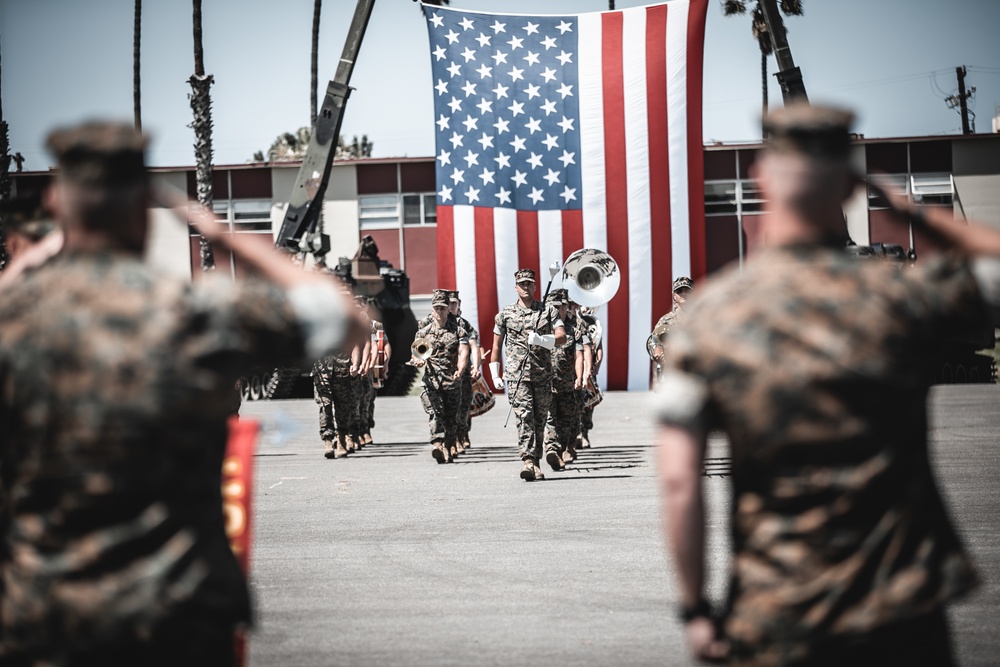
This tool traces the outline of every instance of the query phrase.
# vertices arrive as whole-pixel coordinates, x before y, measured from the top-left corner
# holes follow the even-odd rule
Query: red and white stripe
[[[644,343],[655,320],[671,308],[671,281],[680,274],[698,278],[705,274],[705,246],[701,126],[703,45],[707,0],[674,0],[662,5],[580,15],[578,51],[582,186],[582,210],[536,212],[460,205],[438,207],[438,280],[442,287],[461,291],[465,318],[478,323],[484,347],[491,345],[493,320],[500,307],[514,302],[514,271],[530,267],[538,273],[538,299],[547,284],[549,265],[584,247],[606,250],[618,263],[623,275],[619,292],[600,312],[604,330],[605,361],[599,381],[608,389],[647,390],[650,366]]]

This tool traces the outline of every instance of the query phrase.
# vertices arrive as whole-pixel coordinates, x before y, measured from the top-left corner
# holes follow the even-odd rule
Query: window
[[[403,221],[404,225],[436,224],[437,220],[436,215],[437,211],[436,206],[436,195],[432,194],[413,194],[411,195],[403,195]]]
[[[233,214],[232,218],[234,231],[247,231],[271,233],[272,228],[271,213],[271,200],[233,200],[232,204]]]
[[[909,180],[906,174],[878,174],[869,176],[869,181],[884,190],[909,194]],[[869,209],[873,210],[886,209],[889,207],[888,201],[877,194],[870,185],[868,191]]]
[[[928,173],[924,174],[914,174],[910,176],[910,189],[913,201],[926,205],[944,205],[949,206],[953,205],[954,187],[953,176],[949,173]]]
[[[710,181],[705,183],[705,211],[707,216],[720,215],[730,215],[740,213],[756,213],[762,209],[764,200],[758,187],[753,180],[727,180],[725,181]]]
[[[359,197],[359,219],[361,229],[391,228],[399,226],[400,218],[400,207],[398,194],[388,195],[364,196]]]

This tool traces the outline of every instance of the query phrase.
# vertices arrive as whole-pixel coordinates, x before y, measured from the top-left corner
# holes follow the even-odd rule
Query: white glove
[[[549,350],[553,349],[555,345],[555,334],[541,335],[534,332],[531,332],[528,337],[527,341],[529,345],[541,346]]]
[[[501,390],[504,388],[504,381],[500,374],[500,364],[497,360],[489,363],[490,374],[493,380],[494,389]]]

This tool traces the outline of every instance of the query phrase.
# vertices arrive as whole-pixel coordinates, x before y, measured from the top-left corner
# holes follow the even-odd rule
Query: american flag
[[[583,247],[605,250],[618,262],[622,275],[620,291],[602,311],[605,353],[601,384],[611,389],[647,389],[650,368],[644,342],[656,319],[671,308],[671,280],[678,275],[702,276],[705,268],[701,103],[702,53],[707,0],[676,0],[659,5],[606,12],[559,16],[521,16],[424,7],[430,38],[435,104],[439,285],[462,292],[464,317],[477,324],[488,347],[497,310],[515,300],[514,271],[523,267],[538,271],[539,299],[548,279],[547,267]]]

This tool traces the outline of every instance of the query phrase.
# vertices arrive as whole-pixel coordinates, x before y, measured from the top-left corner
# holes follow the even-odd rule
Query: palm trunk
[[[141,24],[142,0],[135,0],[134,7],[134,37],[133,60],[134,77],[133,86],[134,114],[134,125],[137,132],[142,132],[141,109],[141,87],[140,83],[141,41]]]
[[[5,202],[10,198],[11,188],[11,181],[9,173],[11,158],[9,154],[9,134],[7,122],[3,119],[2,104],[2,95],[0,95],[0,202]],[[0,218],[0,270],[6,267],[9,258],[6,247],[6,235],[2,220]]]
[[[213,202],[212,181],[212,128],[210,87],[213,82],[213,76],[205,74],[202,41],[201,0],[193,0],[194,49],[195,73],[189,80],[192,88],[190,100],[194,118],[192,126],[195,133],[196,183],[198,202],[210,210]],[[210,246],[204,237],[199,235],[201,271],[210,271],[215,269],[214,255]]]
[[[768,101],[768,71],[767,54],[762,47],[761,54],[761,65],[762,87],[762,138],[767,139],[766,133],[763,129],[763,120],[767,115],[769,106]]]
[[[310,103],[310,116],[311,122],[314,126],[317,116],[318,56],[319,31],[322,0],[314,0],[314,8],[312,28],[311,62]]]

